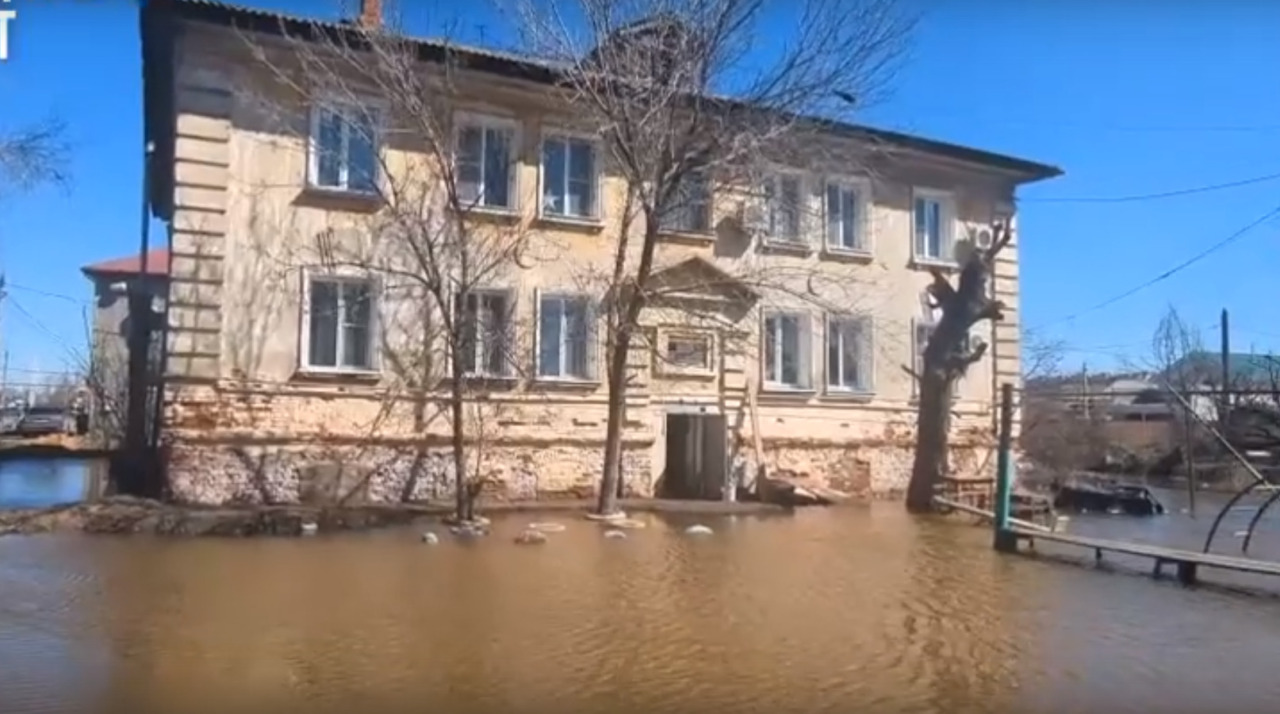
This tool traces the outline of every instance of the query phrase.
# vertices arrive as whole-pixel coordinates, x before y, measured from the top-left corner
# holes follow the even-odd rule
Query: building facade
[[[337,103],[291,101],[253,60],[244,37],[278,48],[281,29],[306,25],[277,15],[197,0],[145,4],[143,35],[152,207],[170,226],[165,430],[170,484],[176,498],[198,502],[306,499],[320,479],[335,479],[370,500],[445,497],[451,487],[448,420],[437,417],[444,393],[426,388],[408,393],[387,336],[397,313],[395,293],[380,278],[336,267],[313,250],[318,243],[347,240],[377,207],[364,202],[370,152],[411,163],[411,145],[358,146]],[[834,144],[889,146],[892,159],[870,174],[847,174],[832,166],[789,166],[767,178],[771,194],[794,197],[751,218],[731,189],[708,180],[704,201],[679,216],[656,251],[656,277],[668,298],[643,315],[644,337],[630,354],[623,462],[624,489],[632,494],[720,498],[725,483],[754,472],[756,423],[769,470],[862,496],[900,492],[909,475],[915,416],[913,370],[935,317],[921,298],[935,268],[955,274],[957,249],[988,239],[993,220],[1015,221],[1016,187],[1061,173],[1051,166],[865,127],[845,127],[824,138]],[[503,323],[501,346],[476,335],[466,371],[490,385],[475,402],[486,475],[495,494],[517,499],[593,492],[600,472],[607,409],[596,293],[582,288],[582,275],[609,266],[616,246],[621,183],[595,141],[549,100],[535,63],[483,50],[451,47],[462,63],[466,95],[458,105],[459,156],[474,158],[474,192],[495,219],[528,230],[532,257],[458,303],[481,324]],[[953,463],[959,472],[977,469],[992,445],[998,383],[1020,381],[1017,236],[997,258],[992,290],[1008,307],[1001,323],[976,325],[973,336],[990,347],[957,389]],[[857,285],[853,299],[829,295],[824,309],[791,297],[816,282]],[[748,414],[748,391],[758,391],[757,419]],[[319,160],[316,148],[327,146],[339,160]],[[792,281],[779,287],[744,275]],[[799,206],[806,221],[778,205]]]

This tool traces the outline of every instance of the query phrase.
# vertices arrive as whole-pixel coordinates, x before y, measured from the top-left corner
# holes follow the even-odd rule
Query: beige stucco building
[[[152,210],[169,223],[171,252],[164,425],[173,495],[190,501],[295,500],[312,493],[320,474],[340,475],[370,499],[440,497],[450,490],[447,420],[423,416],[440,406],[440,392],[406,394],[395,366],[396,298],[383,280],[326,264],[312,249],[320,236],[341,240],[380,209],[365,190],[370,148],[391,165],[411,161],[412,147],[362,145],[349,134],[350,119],[331,106],[283,102],[284,112],[266,112],[261,98],[281,95],[250,57],[246,36],[271,48],[285,22],[277,15],[197,0],[146,3],[143,26],[148,141],[152,141]],[[630,493],[720,498],[726,475],[744,485],[754,471],[753,421],[745,411],[749,384],[759,385],[758,424],[769,466],[858,494],[892,494],[906,485],[914,425],[914,380],[907,374],[933,317],[921,301],[931,267],[955,269],[955,249],[967,240],[986,241],[992,220],[1013,220],[1016,187],[1060,174],[1055,167],[914,137],[849,125],[822,139],[845,147],[877,146],[881,157],[874,173],[846,175],[833,166],[790,166],[769,179],[774,195],[790,196],[810,222],[778,209],[760,219],[727,188],[712,184],[705,207],[689,210],[658,248],[657,265],[673,294],[643,317],[647,338],[633,349],[624,441],[624,483]],[[489,386],[475,408],[484,414],[485,472],[508,498],[592,491],[600,471],[606,409],[594,298],[581,276],[608,266],[613,257],[620,179],[538,82],[545,69],[516,57],[456,47],[469,100],[459,104],[461,155],[476,158],[470,178],[490,218],[528,230],[532,256],[463,303],[477,315],[502,315],[514,326],[501,354],[482,338],[470,366]],[[994,291],[1009,306],[1002,323],[978,325],[973,336],[991,347],[959,387],[954,462],[959,470],[977,468],[992,440],[996,384],[1019,379],[1018,239],[998,257]],[[844,284],[852,293],[807,302],[748,276],[785,276],[793,287]],[[702,305],[698,321],[682,319],[681,301]],[[315,150],[332,144],[337,160]]]

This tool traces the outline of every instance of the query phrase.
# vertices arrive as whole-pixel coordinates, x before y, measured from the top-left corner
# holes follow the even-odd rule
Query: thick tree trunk
[[[627,357],[631,340],[631,328],[624,326],[617,330],[608,359],[607,372],[608,404],[603,470],[598,496],[597,513],[601,515],[611,515],[617,512],[621,483],[622,437],[625,415]]]
[[[917,432],[917,443],[906,502],[907,510],[914,513],[929,512],[933,507],[933,498],[940,483],[948,471],[952,382],[943,370],[927,370],[921,375]]]
[[[988,250],[973,248],[964,260],[957,283],[953,286],[941,270],[932,270],[933,282],[928,288],[933,308],[942,311],[924,350],[921,369],[922,374],[917,375],[920,393],[917,422],[917,440],[912,471],[907,491],[906,507],[912,514],[932,511],[935,491],[948,471],[949,447],[953,386],[969,367],[981,359],[987,348],[986,343],[971,344],[969,338],[970,328],[981,320],[1000,320],[1003,304],[989,296],[989,280],[995,256],[1012,238],[1008,224],[994,226],[992,245]]]
[[[464,378],[459,369],[454,369],[453,382],[450,395],[450,404],[452,428],[452,452],[454,470],[455,504],[455,517],[460,522],[468,522],[474,518],[473,501],[468,485],[464,412],[465,406],[462,382]]]

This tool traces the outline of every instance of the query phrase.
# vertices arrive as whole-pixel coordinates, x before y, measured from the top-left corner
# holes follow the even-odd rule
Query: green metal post
[[[1011,510],[1011,495],[1014,470],[1012,450],[1013,385],[1006,383],[1001,386],[1000,418],[998,440],[996,487],[994,510],[994,548],[1001,552],[1015,552],[1017,545],[1016,536],[1008,529]]]

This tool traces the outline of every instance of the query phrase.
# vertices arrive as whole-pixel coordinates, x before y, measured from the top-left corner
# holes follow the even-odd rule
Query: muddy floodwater
[[[567,526],[541,546],[513,544],[529,515],[497,518],[494,535],[472,544],[443,535],[438,546],[421,543],[421,528],[298,539],[214,540],[49,536],[0,538],[0,712],[251,712],[297,707],[306,712],[570,712],[1135,712],[1277,711],[1280,704],[1280,599],[1280,582],[1221,577],[1226,587],[1185,588],[1128,570],[1099,572],[1082,553],[1071,563],[996,555],[984,528],[910,519],[897,503],[804,511],[791,516],[703,518],[713,535],[684,535],[691,518],[645,517],[648,527],[621,539],[604,539],[600,526],[563,513],[552,518]],[[1070,530],[1188,546],[1201,540],[1217,499],[1201,497],[1201,518],[1076,517]],[[1250,549],[1280,558],[1280,535],[1268,526]],[[1232,514],[1222,550],[1232,552],[1249,513]],[[1166,494],[1175,513],[1183,503]]]

